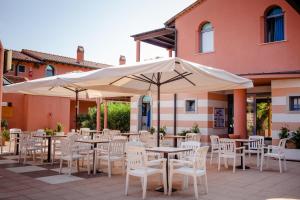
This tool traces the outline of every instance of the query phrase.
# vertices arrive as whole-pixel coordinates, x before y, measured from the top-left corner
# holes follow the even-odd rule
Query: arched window
[[[210,52],[214,51],[214,33],[212,25],[209,21],[201,26],[200,33],[200,52],[204,53],[206,52]]]
[[[275,7],[273,7],[266,12],[265,17],[265,42],[271,42],[284,40],[284,14],[281,8],[277,6]]]
[[[55,71],[53,66],[49,65],[47,65],[46,70],[46,77],[53,76],[55,75]]]

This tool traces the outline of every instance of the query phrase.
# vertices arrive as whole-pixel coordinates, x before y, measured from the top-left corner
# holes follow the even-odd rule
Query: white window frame
[[[290,113],[300,113],[300,110],[290,110],[290,99],[291,97],[300,96],[300,93],[294,93],[296,94],[291,94],[287,95],[287,105],[286,103],[287,107],[287,111]]]
[[[197,99],[185,99],[184,101],[184,105],[185,113],[197,113],[197,109],[198,105],[197,103]],[[195,103],[195,110],[193,111],[188,111],[187,109],[186,102],[188,101],[194,101]]]

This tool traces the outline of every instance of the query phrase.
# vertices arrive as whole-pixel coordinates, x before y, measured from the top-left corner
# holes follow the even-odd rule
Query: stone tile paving
[[[77,200],[81,199],[88,200],[104,199],[133,200],[139,200],[142,196],[141,181],[135,178],[130,179],[129,193],[128,197],[124,195],[125,183],[125,176],[121,175],[118,165],[113,170],[114,173],[112,178],[108,178],[105,173],[94,176],[92,175],[88,176],[86,172],[73,173],[71,177],[76,177],[75,180],[63,183],[59,183],[59,179],[53,180],[60,184],[51,184],[38,180],[47,177],[58,175],[58,173],[50,169],[57,168],[57,165],[42,165],[43,170],[23,173],[16,173],[7,169],[11,167],[24,167],[24,165],[13,163],[4,163],[0,167],[0,199],[10,200],[14,199],[47,200]],[[300,162],[287,162],[288,170],[280,175],[278,168],[278,161],[271,160],[269,168],[261,172],[256,168],[255,164],[254,155],[251,159],[247,158],[247,164],[252,168],[246,171],[238,170],[233,175],[231,166],[227,169],[223,167],[219,173],[215,162],[211,167],[208,163],[208,185],[209,189],[208,194],[204,194],[204,188],[200,185],[199,187],[200,199],[211,200],[215,199],[230,200],[240,199],[245,200],[256,199],[260,200],[285,199],[300,199]],[[194,199],[194,193],[191,180],[188,189],[184,191],[180,190],[181,186],[181,177],[177,176],[174,182],[174,187],[179,189],[169,197],[155,191],[155,188],[160,185],[160,180],[158,176],[149,177],[147,196],[148,200],[154,199],[159,200],[168,199]]]

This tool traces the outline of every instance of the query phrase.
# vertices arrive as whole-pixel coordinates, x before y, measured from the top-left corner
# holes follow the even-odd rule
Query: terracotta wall
[[[177,55],[182,58],[203,64],[224,69],[238,74],[282,71],[299,70],[300,62],[300,36],[300,16],[286,1],[280,0],[254,0],[250,1],[236,0],[232,0],[227,3],[220,3],[220,0],[205,0],[196,7],[176,20],[176,27],[178,31],[178,50]],[[286,41],[265,44],[263,41],[263,17],[265,10],[273,5],[278,5],[284,10],[285,30]],[[199,53],[199,26],[207,21],[211,22],[214,29],[214,52],[208,53]]]
[[[279,138],[278,133],[279,133],[281,128],[283,127],[287,127],[292,131],[294,131],[300,127],[300,111],[290,111],[289,108],[289,96],[294,95],[300,96],[300,79],[287,79],[285,80],[273,80],[272,83],[272,134],[273,142],[275,143],[277,142]]]

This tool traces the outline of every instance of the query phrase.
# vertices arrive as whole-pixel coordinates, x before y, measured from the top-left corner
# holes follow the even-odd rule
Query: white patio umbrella
[[[121,90],[132,89],[140,93],[146,93],[150,94],[157,93],[157,122],[157,130],[160,130],[160,94],[184,92],[215,91],[248,88],[254,87],[251,80],[241,77],[220,69],[214,68],[191,62],[178,58],[169,58],[145,62],[138,63],[131,65],[124,65],[109,67],[89,72],[79,77],[73,79],[73,83],[81,85],[83,87],[99,89],[103,91],[109,90],[114,91],[118,88]]]
[[[14,84],[8,85],[3,88],[3,93],[20,93],[34,95],[51,96],[68,97],[75,98],[76,104],[75,103],[76,128],[77,130],[77,125],[78,103],[79,99],[88,99],[104,97],[129,96],[136,94],[141,94],[133,89],[127,88],[120,90],[122,88],[115,88],[114,91],[108,91],[109,90],[103,91],[99,90],[99,88],[95,87],[87,88],[89,87],[82,87],[81,85],[73,83],[75,78],[79,78],[91,72],[72,72],[70,73],[64,74],[48,77],[37,79],[27,81]],[[111,86],[111,90],[114,88]]]

